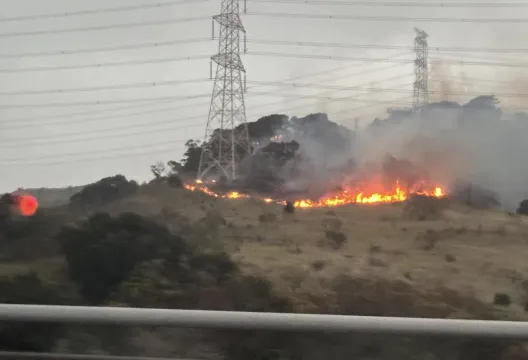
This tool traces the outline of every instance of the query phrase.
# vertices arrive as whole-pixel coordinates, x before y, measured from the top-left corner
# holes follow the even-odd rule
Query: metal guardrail
[[[64,323],[164,326],[219,329],[246,329],[257,330],[349,332],[377,333],[449,336],[484,337],[513,338],[528,339],[528,322],[471,320],[416,318],[352,316],[305,314],[242,312],[222,311],[153,309],[139,308],[30,305],[16,305],[0,304],[0,321]]]

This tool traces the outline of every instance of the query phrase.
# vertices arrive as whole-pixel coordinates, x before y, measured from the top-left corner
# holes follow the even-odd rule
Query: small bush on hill
[[[139,186],[135,181],[129,181],[122,175],[116,175],[116,176],[104,178],[97,182],[86,186],[78,193],[74,195],[70,198],[70,207],[83,210],[90,211],[95,209],[103,205],[117,200],[135,193],[138,190]]]
[[[521,201],[517,210],[517,214],[522,215],[528,215],[528,200],[524,200],[522,201]]]

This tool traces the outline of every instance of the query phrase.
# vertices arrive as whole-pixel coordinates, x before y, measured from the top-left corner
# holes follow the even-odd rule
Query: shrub
[[[494,298],[493,302],[495,305],[506,306],[507,306],[511,304],[511,301],[510,296],[504,293],[496,293],[494,296]]]
[[[67,262],[70,277],[80,285],[81,293],[90,304],[101,304],[119,284],[126,279],[137,264],[152,259],[170,257],[172,261],[178,261],[184,251],[185,244],[181,238],[170,233],[167,228],[135,214],[126,213],[114,218],[107,214],[96,214],[77,226],[64,227],[57,236],[63,253]]]
[[[325,231],[325,235],[327,240],[329,240],[331,248],[336,250],[339,249],[346,243],[347,239],[346,235],[341,232],[336,231],[332,230],[328,230],[330,231]]]
[[[70,198],[70,207],[91,211],[101,206],[132,194],[138,190],[139,186],[135,181],[129,181],[122,175],[116,175],[116,176],[104,178],[97,182],[86,186],[78,193],[74,195]]]
[[[520,203],[518,208],[516,212],[520,215],[528,215],[528,200],[522,200]]]

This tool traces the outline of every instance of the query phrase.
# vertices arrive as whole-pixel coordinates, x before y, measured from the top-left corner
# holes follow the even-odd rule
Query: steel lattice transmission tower
[[[239,0],[222,0],[220,14],[213,17],[213,39],[214,37],[214,21],[220,24],[220,30],[218,48],[218,53],[211,58],[217,65],[210,107],[198,173],[198,179],[203,179],[212,169],[214,173],[226,176],[231,181],[239,176],[237,166],[240,160],[250,153],[250,147],[246,117],[246,112],[244,99],[245,85],[245,69],[241,60],[240,51],[240,33],[246,34],[239,15]]]
[[[414,47],[416,55],[415,63],[414,65],[415,79],[413,91],[413,108],[418,108],[428,103],[429,99],[428,84],[428,45],[427,40],[428,34],[422,30],[414,27],[416,34],[414,41]]]

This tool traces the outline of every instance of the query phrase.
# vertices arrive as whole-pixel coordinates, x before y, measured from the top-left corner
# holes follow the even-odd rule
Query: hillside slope
[[[119,213],[124,210],[155,217],[174,229],[181,227],[182,222],[202,223],[206,234],[201,241],[223,247],[247,272],[262,275],[271,280],[280,292],[297,299],[299,308],[305,311],[321,311],[317,299],[328,299],[336,285],[336,280],[344,276],[365,280],[357,291],[366,291],[373,301],[388,301],[380,297],[392,297],[401,295],[390,293],[393,286],[406,292],[419,291],[422,297],[432,296],[438,303],[449,302],[441,296],[461,297],[492,305],[496,293],[506,293],[511,299],[511,305],[504,307],[490,306],[491,311],[500,310],[501,316],[525,318],[525,308],[528,298],[528,267],[525,260],[528,255],[528,218],[494,211],[480,211],[452,204],[439,213],[424,220],[417,220],[406,204],[368,206],[354,205],[333,208],[299,209],[293,214],[284,213],[281,205],[264,203],[254,199],[217,199],[202,193],[156,186],[142,188],[137,195],[107,206],[106,210],[112,213]],[[375,289],[381,281],[385,284],[386,290]]]
[[[39,201],[40,207],[54,207],[64,205],[69,202],[70,197],[79,192],[85,187],[83,186],[70,186],[72,187],[60,188],[37,188],[19,189],[25,192],[29,193],[36,197]]]

